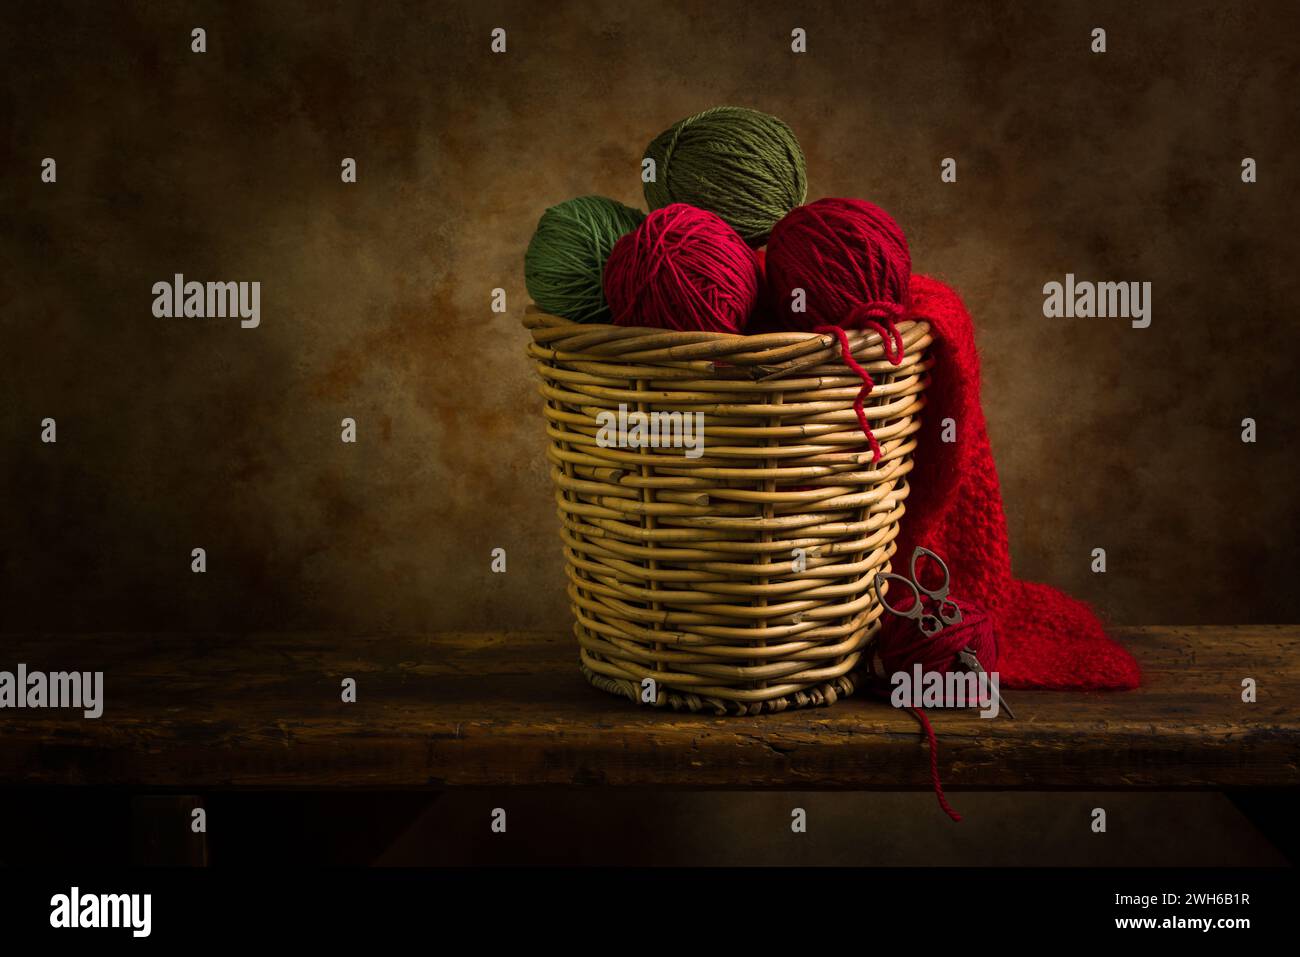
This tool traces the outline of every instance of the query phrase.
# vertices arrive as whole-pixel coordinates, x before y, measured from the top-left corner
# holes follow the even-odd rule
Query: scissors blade
[[[986,674],[973,651],[969,648],[964,648],[959,652],[957,657],[964,665],[977,674]],[[999,691],[994,691],[995,695],[1001,709],[1005,710],[1010,718],[1015,719],[1014,712],[1002,696]]]
[[[1014,720],[1015,716],[1014,712],[1001,694],[999,692],[995,693],[1001,709],[1005,710],[1009,717]]]

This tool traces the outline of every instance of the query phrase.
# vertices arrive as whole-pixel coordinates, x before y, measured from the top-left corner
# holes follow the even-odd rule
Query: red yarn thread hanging
[[[877,641],[876,653],[880,660],[886,682],[897,672],[912,674],[914,666],[920,664],[923,674],[933,672],[943,674],[959,670],[957,654],[969,647],[984,670],[990,672],[997,670],[998,648],[996,635],[991,618],[981,609],[962,600],[962,622],[944,627],[936,635],[926,636],[909,619],[895,619],[884,626]],[[936,736],[925,712],[919,707],[908,707],[920,723],[927,737],[930,759],[930,775],[938,803],[953,821],[960,822],[962,817],[948,802],[944,793],[938,768]]]
[[[639,227],[618,240],[605,263],[603,281],[605,295],[616,324],[665,328],[674,330],[737,333],[743,329],[758,301],[760,288],[759,262],[754,252],[728,224],[715,214],[684,204],[671,204],[651,213]]]
[[[770,311],[791,321],[788,327],[836,336],[846,364],[863,382],[852,408],[872,451],[872,464],[879,462],[882,452],[865,415],[864,402],[874,387],[874,380],[852,356],[846,329],[872,329],[881,336],[886,358],[895,366],[901,363],[905,346],[896,325],[907,313],[912,265],[905,235],[894,219],[880,207],[862,200],[827,198],[794,209],[774,227],[767,249],[765,287]],[[796,289],[803,289],[805,312],[792,312]]]

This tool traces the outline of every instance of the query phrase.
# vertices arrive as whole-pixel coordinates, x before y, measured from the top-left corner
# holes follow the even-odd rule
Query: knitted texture
[[[918,543],[943,556],[950,570],[953,592],[983,606],[994,623],[1000,652],[999,672],[1004,686],[1012,688],[1082,689],[1131,689],[1141,682],[1137,661],[1108,637],[1091,607],[1045,584],[1016,580],[1012,575],[1005,514],[980,399],[980,370],[971,318],[955,291],[930,277],[915,275],[911,279],[912,317],[930,323],[935,342],[930,348],[935,361],[912,474],[906,515],[900,525],[896,556],[909,556]],[[957,442],[943,442],[940,436],[946,418],[957,423]],[[887,622],[886,628],[916,627],[906,619]]]
[[[646,149],[645,158],[655,160],[655,177],[643,185],[648,208],[653,210],[675,203],[686,203],[717,214],[754,248],[763,245],[776,222],[804,200],[807,190],[805,157],[791,129],[777,118],[758,111],[737,107],[718,107],[681,120],[655,138]]]

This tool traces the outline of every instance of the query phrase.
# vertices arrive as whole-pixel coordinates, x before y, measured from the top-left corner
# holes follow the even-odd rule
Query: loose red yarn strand
[[[885,357],[894,366],[901,365],[905,348],[901,333],[894,324],[903,309],[894,303],[876,302],[867,305],[850,317],[845,326],[858,325],[872,329],[880,335]],[[838,339],[844,364],[862,379],[863,384],[853,403],[855,415],[872,451],[872,465],[877,464],[882,456],[882,451],[865,415],[864,402],[874,387],[874,382],[867,370],[858,363],[853,355],[844,326],[824,325],[813,329],[814,334],[832,334]],[[873,314],[885,319],[883,323],[871,318]]]
[[[869,374],[853,357],[845,330],[838,326],[819,326],[812,331],[817,334],[830,334],[838,338],[843,360],[848,367],[862,379],[863,384],[853,402],[853,408],[861,428],[873,452],[872,465],[879,461],[882,453],[879,445],[871,429],[864,410],[864,400],[874,387],[874,383]]]
[[[937,740],[929,721],[927,717],[919,707],[910,709],[920,722],[928,738],[932,782],[937,801],[946,814],[955,822],[959,822],[963,819],[960,814],[954,810],[947,800],[943,790],[938,769],[937,754]]]

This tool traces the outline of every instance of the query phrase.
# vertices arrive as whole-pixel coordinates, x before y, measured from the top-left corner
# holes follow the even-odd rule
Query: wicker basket
[[[596,687],[642,702],[644,678],[654,678],[654,704],[743,715],[833,702],[855,690],[882,613],[871,584],[877,571],[887,571],[904,503],[928,367],[929,326],[921,321],[898,324],[906,350],[900,366],[886,362],[879,334],[850,332],[853,353],[877,382],[865,409],[883,454],[875,467],[851,406],[861,383],[844,365],[833,337],[800,332],[746,336],[572,323],[529,308],[525,321],[534,339],[528,351],[542,377],[552,469],[583,673]],[[704,413],[703,453],[692,459],[683,448],[616,447],[601,426],[623,405],[627,413]]]

